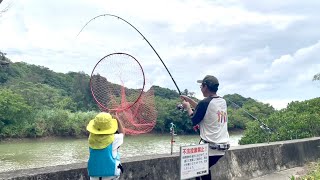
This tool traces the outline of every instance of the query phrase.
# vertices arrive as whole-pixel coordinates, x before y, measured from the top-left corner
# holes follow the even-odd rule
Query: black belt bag
[[[220,144],[208,142],[202,139],[201,140],[200,142],[203,141],[201,142],[208,143],[210,148],[212,149],[223,150],[228,150],[230,148],[230,144]]]
[[[230,148],[230,144],[217,144],[209,143],[209,147],[212,149],[223,150],[228,150]]]

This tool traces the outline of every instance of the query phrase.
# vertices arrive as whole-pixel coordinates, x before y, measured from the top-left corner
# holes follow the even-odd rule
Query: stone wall
[[[260,176],[282,170],[304,165],[307,162],[315,161],[320,159],[320,137],[316,138],[310,138],[298,140],[284,141],[267,144],[265,143],[262,144],[248,145],[236,147],[226,153],[226,155],[212,168],[213,174],[214,179],[235,179],[239,180],[244,179],[248,179]]]
[[[278,171],[304,165],[306,162],[315,161],[320,158],[320,137],[316,137],[314,138],[310,138],[298,140],[276,142],[267,144],[268,143],[249,145],[245,145],[233,147],[227,152],[225,156],[221,158],[217,164],[211,168],[213,173],[212,174],[213,179],[231,179],[249,179]],[[124,179],[169,180],[174,180],[179,179],[179,154],[176,153],[172,155],[160,155],[137,157],[125,159],[122,160],[123,164],[125,170],[120,179]],[[2,173],[0,173],[0,179],[23,180],[41,180],[54,179],[61,180],[65,179],[72,180],[84,180],[88,179],[86,167],[86,163],[80,163],[74,164],[32,169],[20,170]],[[216,152],[210,150],[210,156],[216,155]]]

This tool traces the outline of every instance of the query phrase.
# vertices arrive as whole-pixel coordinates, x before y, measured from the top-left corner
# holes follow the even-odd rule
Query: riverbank
[[[42,142],[40,141],[61,140],[73,140],[82,139],[86,139],[89,137],[87,136],[48,136],[44,137],[37,137],[33,138],[29,137],[21,138],[6,138],[0,139],[0,143],[11,142],[15,143],[31,141],[37,141]],[[171,134],[168,132],[164,133],[158,132],[154,132],[150,133],[137,135],[126,135],[127,137],[130,136],[160,136],[164,135],[166,136]],[[232,135],[242,135],[244,131],[245,130],[235,129],[237,130],[233,130],[229,131],[229,134]],[[194,136],[198,135],[197,133],[193,133],[191,134],[179,134],[177,135],[190,136]]]
[[[256,144],[232,147],[227,151],[225,156],[220,159],[216,165],[211,168],[212,172],[212,179],[222,180],[229,179],[234,179],[245,180],[282,172],[302,166],[309,162],[313,162],[320,158],[320,151],[318,150],[320,141],[320,137],[310,138],[295,140]],[[173,153],[172,155],[168,154],[156,154],[131,157],[122,159],[122,164],[125,170],[120,179],[152,179],[157,180],[163,179],[174,180],[179,179],[179,164],[180,158],[179,153]],[[0,178],[16,180],[33,179],[61,179],[80,180],[89,179],[87,173],[87,162],[79,163],[70,163],[62,165],[54,165],[55,161],[51,161],[51,167],[46,167],[42,164],[42,168],[27,168],[20,170],[0,173]],[[287,171],[290,173],[280,179],[290,179],[291,171]],[[210,150],[208,155],[214,156],[217,151]],[[271,179],[277,180],[273,175]],[[160,142],[161,148],[164,144]],[[156,146],[152,149],[158,149]],[[140,143],[144,142],[139,139]],[[189,135],[187,138],[190,139]]]
[[[86,162],[88,158],[88,143],[87,138],[63,138],[49,137],[51,138],[31,139],[24,139],[2,142],[0,144],[0,162],[1,166],[0,171],[6,171],[29,168],[33,168],[66,164],[84,162]],[[147,134],[136,136],[125,136],[124,143],[119,149],[122,158],[128,158],[138,156],[152,156],[158,154],[171,154],[171,136],[169,133],[164,135]],[[181,146],[196,144],[199,142],[199,135],[178,135],[174,137],[175,142],[173,145],[173,152],[179,152]],[[231,146],[238,146],[238,142],[242,135],[230,135]]]
[[[23,142],[34,141],[39,141],[37,142],[45,141],[58,140],[62,139],[60,140],[74,140],[87,138],[87,136],[76,137],[70,136],[71,137],[61,136],[49,136],[45,137],[40,137],[32,138],[28,137],[22,138],[8,138],[0,139],[0,143],[5,143],[9,142],[16,143]]]

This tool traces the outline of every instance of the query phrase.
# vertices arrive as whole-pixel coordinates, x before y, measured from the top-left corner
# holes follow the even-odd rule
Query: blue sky
[[[115,52],[126,52],[136,57],[142,64],[147,76],[148,84],[175,89],[173,82],[152,50],[139,34],[126,24],[112,17],[103,17],[91,22],[77,38],[76,35],[87,21],[95,16],[106,13],[115,14],[125,19],[137,27],[151,43],[161,56],[181,90],[187,89],[195,93],[198,98],[202,97],[199,87],[195,80],[201,79],[208,74],[215,75],[220,81],[219,95],[238,93],[246,97],[251,97],[262,102],[269,103],[278,109],[285,107],[288,102],[313,98],[320,96],[320,83],[312,81],[313,75],[320,72],[320,27],[318,23],[320,19],[320,1],[312,0],[304,2],[297,0],[283,1],[279,2],[274,0],[265,1],[207,0],[194,1],[190,0],[165,0],[161,1],[145,0],[128,1],[118,0],[114,1],[102,0],[48,0],[44,1],[32,0],[4,0],[0,5],[0,10],[11,4],[8,11],[0,15],[0,50],[7,53],[8,58],[15,62],[20,61],[47,67],[56,72],[83,71],[90,74],[97,61],[105,55]]]

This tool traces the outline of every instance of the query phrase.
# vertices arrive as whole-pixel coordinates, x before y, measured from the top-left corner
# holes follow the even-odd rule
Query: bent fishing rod
[[[110,14],[101,14],[91,19],[85,24],[77,35],[77,38],[79,35],[88,24],[92,21],[100,17],[108,16],[113,17],[114,17],[121,20],[129,25],[138,32],[149,45],[155,53],[160,60],[163,65],[171,78],[180,96],[181,94],[181,92],[177,84],[171,74],[169,70],[162,59],[158,53],[155,49],[143,34],[134,26],[131,23],[124,19],[116,15]]]
[[[179,94],[179,95],[183,95],[182,94],[176,82],[171,74],[169,70],[162,59],[158,53],[155,49],[147,39],[136,27],[126,20],[116,15],[112,14],[105,13],[107,14],[103,14],[96,16],[88,21],[81,29],[77,35],[76,37],[78,37],[80,34],[89,23],[98,18],[107,16],[116,18],[124,22],[129,25],[142,36],[144,40],[145,40],[155,53],[165,68],[173,82]],[[271,129],[265,124],[257,118],[245,110],[243,111],[248,114],[251,117],[256,120],[260,123],[262,127],[261,128],[268,130],[270,133],[271,131]],[[226,100],[230,101],[233,104],[237,106],[237,107],[241,107],[232,101],[228,99]]]

